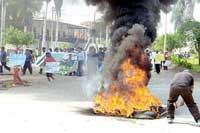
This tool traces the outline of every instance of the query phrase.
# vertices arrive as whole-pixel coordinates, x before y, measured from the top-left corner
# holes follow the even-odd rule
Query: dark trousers
[[[200,120],[200,114],[197,106],[195,102],[194,101],[192,94],[191,88],[189,87],[175,86],[171,86],[170,91],[168,102],[168,108],[167,106],[168,116],[166,117],[170,118],[174,118],[175,111],[175,107],[174,104],[178,99],[179,96],[181,96],[188,108],[193,117],[194,117],[195,121]]]
[[[77,76],[83,76],[83,69],[84,61],[78,61],[78,65]]]
[[[0,73],[3,73],[3,66],[6,70],[10,71],[12,69],[6,65],[6,62],[1,62],[0,71]]]
[[[160,64],[155,64],[155,69],[158,74],[160,73],[160,71],[161,67]]]
[[[168,66],[163,66],[164,70],[168,70]]]
[[[32,73],[32,66],[30,61],[26,61],[23,68],[23,72],[24,76],[26,73],[27,67],[30,73],[31,75]]]

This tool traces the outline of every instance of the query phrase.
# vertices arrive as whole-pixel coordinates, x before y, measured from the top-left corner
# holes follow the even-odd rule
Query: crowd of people
[[[176,74],[175,75],[170,86],[170,90],[169,95],[167,109],[168,114],[167,115],[168,120],[169,123],[173,123],[173,121],[175,117],[175,110],[178,106],[182,106],[186,104],[194,119],[199,126],[200,126],[200,115],[198,107],[195,102],[192,95],[194,88],[194,79],[192,75],[188,70],[184,70],[183,72],[180,72]],[[105,59],[107,48],[103,47],[100,47],[97,52],[95,47],[90,47],[88,54],[87,55],[83,48],[79,47],[77,48],[72,48],[65,50],[60,50],[57,48],[53,50],[51,48],[47,50],[44,47],[42,50],[43,54],[45,54],[45,58],[44,63],[45,67],[48,63],[53,63],[57,61],[54,58],[51,54],[53,52],[65,52],[76,53],[78,65],[76,72],[76,76],[83,76],[85,72],[84,73],[84,68],[83,68],[86,62],[87,58],[91,58],[95,60],[97,60],[96,67],[98,72],[101,73],[103,72]],[[149,58],[149,59],[154,65],[155,72],[159,74],[161,69],[166,70],[168,70],[168,66],[170,65],[170,54],[167,50],[164,53],[157,51],[155,53],[150,51],[151,50],[146,50],[146,53]],[[28,69],[31,75],[33,72],[32,63],[39,57],[37,49],[34,50],[26,49],[24,54],[26,58],[25,61],[24,66],[22,66],[22,74],[25,75],[27,70]],[[5,48],[3,47],[1,48],[0,57],[0,73],[2,74],[4,68],[10,72],[11,68],[7,66],[7,59],[9,54],[7,53]],[[46,72],[46,76],[48,81],[55,80],[54,73],[51,71],[44,71]],[[180,104],[178,103],[177,102],[179,96],[181,96],[182,100]],[[19,50],[15,50],[15,54],[20,53]],[[69,57],[70,60],[73,57]],[[187,56],[188,57],[189,56],[185,54],[185,56]]]
[[[149,59],[153,65],[154,70],[157,74],[161,74],[160,73],[162,69],[164,70],[168,70],[169,65],[171,64],[170,57],[171,56],[169,51],[167,50],[163,53],[160,51],[151,52],[150,50],[146,50],[146,53],[149,58]]]
[[[7,66],[9,58],[9,56],[11,53],[18,54],[24,54],[26,58],[23,66],[21,66],[21,70],[23,75],[26,75],[27,70],[27,68],[31,76],[33,73],[33,69],[32,64],[35,63],[40,56],[45,54],[46,55],[44,63],[40,66],[39,74],[43,74],[43,70],[48,62],[56,61],[52,55],[51,54],[52,52],[57,53],[61,52],[66,53],[72,53],[76,55],[76,59],[73,59],[73,60],[76,60],[77,64],[77,69],[74,73],[73,75],[75,75],[81,77],[86,73],[85,70],[86,62],[88,55],[89,57],[91,53],[90,49],[88,53],[83,48],[79,47],[75,48],[63,49],[57,48],[53,49],[51,48],[47,49],[42,47],[41,54],[38,53],[40,53],[38,48],[32,49],[25,49],[25,51],[18,49],[10,51],[6,52],[8,51],[4,48],[6,47],[2,47],[0,53],[0,73],[3,74],[4,72],[3,70],[4,68],[10,72],[11,72],[12,69],[8,66]],[[103,71],[104,65],[104,61],[106,48],[100,47],[96,53],[96,48],[94,53],[92,53],[92,57],[96,59],[99,62],[96,64],[97,70],[98,72],[102,73]],[[52,77],[53,73],[47,73],[47,78],[50,82],[50,78],[53,79]],[[69,57],[70,60],[72,60],[72,58]]]

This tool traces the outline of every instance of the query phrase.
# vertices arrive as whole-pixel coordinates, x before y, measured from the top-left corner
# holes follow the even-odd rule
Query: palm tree
[[[57,48],[58,43],[57,45],[58,42],[58,38],[59,26],[59,20],[61,16],[61,9],[63,4],[63,0],[54,0],[55,7],[56,11],[56,35],[55,42],[57,44],[55,44]]]
[[[186,20],[190,19],[194,19],[193,15],[194,13],[194,8],[196,3],[200,2],[200,0],[178,0],[178,1],[173,10],[172,22],[176,23],[175,24],[175,29],[177,30]]]
[[[60,17],[61,17],[61,9],[63,4],[63,0],[54,0],[55,7],[57,16]]]

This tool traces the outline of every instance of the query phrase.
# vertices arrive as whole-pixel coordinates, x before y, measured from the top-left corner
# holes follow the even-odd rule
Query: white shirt
[[[84,51],[80,51],[82,52],[77,53],[77,57],[78,61],[84,61],[85,59],[85,55]]]

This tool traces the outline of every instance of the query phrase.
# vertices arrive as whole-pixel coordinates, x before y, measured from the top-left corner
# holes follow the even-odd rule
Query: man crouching
[[[192,75],[188,70],[184,70],[183,72],[180,72],[175,75],[171,84],[169,97],[168,102],[168,108],[167,106],[168,115],[167,117],[169,121],[167,122],[172,123],[173,123],[174,116],[175,112],[175,107],[174,103],[176,103],[178,99],[179,96],[181,96],[183,100],[183,102],[181,102],[181,105],[185,104],[183,103],[185,102],[190,112],[194,118],[199,127],[200,125],[200,115],[199,110],[193,98],[192,93],[194,89],[194,79]]]

